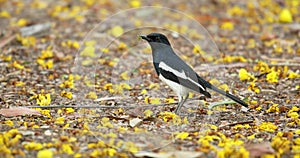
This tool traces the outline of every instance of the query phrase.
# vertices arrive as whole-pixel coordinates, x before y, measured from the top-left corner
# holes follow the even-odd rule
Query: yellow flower
[[[188,132],[181,132],[175,135],[177,136],[174,138],[183,140],[187,138],[188,138],[189,134]]]
[[[36,44],[36,38],[33,36],[23,37],[19,34],[17,34],[16,39],[20,42],[21,42],[22,45],[27,47],[31,46],[35,46]]]
[[[272,107],[271,105],[267,111],[267,113],[270,113],[279,112],[279,109],[278,104],[273,104]]]
[[[93,99],[97,99],[98,97],[96,93],[94,92],[90,92],[84,96],[86,97],[84,98]]]
[[[300,109],[300,108],[296,107],[298,106],[293,106],[291,110],[289,111],[298,112]]]
[[[256,86],[255,82],[250,82],[250,85],[248,86],[248,90],[250,90],[256,93],[260,93],[260,89]]]
[[[52,158],[53,156],[53,152],[52,151],[48,149],[43,149],[45,150],[40,150],[37,154],[37,158]]]
[[[26,84],[24,82],[18,81],[14,84],[17,86],[24,86]]]
[[[269,83],[278,83],[279,74],[280,73],[276,72],[273,68],[270,73],[267,74],[266,79]]]
[[[229,91],[229,88],[227,84],[223,84],[219,86],[219,88],[227,92]]]
[[[249,39],[247,43],[247,48],[252,49],[250,48],[255,48],[256,46],[256,41],[253,39]]]
[[[257,106],[259,107],[255,108],[255,110],[259,111],[263,108],[261,106]]]
[[[288,76],[289,80],[290,79],[300,78],[300,74],[294,72],[290,72]]]
[[[171,122],[175,124],[181,124],[182,122],[180,117],[174,113],[170,112],[161,112],[159,115],[160,119],[161,118],[166,122]]]
[[[112,83],[108,83],[104,85],[103,88],[104,90],[108,90],[112,89],[112,85],[113,87]]]
[[[298,119],[299,118],[299,114],[296,112],[288,112],[287,116],[294,119]]]
[[[226,56],[221,58],[216,60],[215,63],[225,63],[240,62],[247,62],[247,58],[246,60],[243,56]]]
[[[145,95],[143,94],[147,94],[148,91],[145,89],[143,89],[140,94]]]
[[[50,94],[44,94],[43,92],[40,94],[38,94],[31,97],[31,98],[35,98],[38,105],[45,106],[46,105],[50,105],[51,101],[51,97]]]
[[[279,22],[284,23],[289,23],[293,22],[293,18],[291,12],[287,9],[286,8],[282,10],[281,11],[279,14]]]
[[[167,103],[175,103],[175,100],[172,98],[166,98],[165,101]]]
[[[144,100],[145,104],[149,104],[150,102],[150,97],[148,96],[146,96]]]
[[[73,96],[72,92],[68,92],[64,90],[60,93],[60,96],[70,99],[72,99],[72,94]]]
[[[118,25],[116,26],[115,26],[110,30],[109,31],[110,34],[116,37],[117,37],[123,34],[124,31],[122,27]]]
[[[0,57],[2,60],[7,62],[12,60],[12,56],[10,55],[6,56],[2,55],[0,55]]]
[[[24,66],[20,64],[16,61],[14,61],[12,65],[14,68],[20,69],[24,69]]]
[[[42,1],[36,0],[35,0],[31,3],[31,7],[40,9],[44,9],[47,8],[48,4],[48,3]]]
[[[140,0],[131,0],[130,2],[130,6],[134,8],[136,8],[141,6],[141,4]]]
[[[184,117],[183,122],[181,123],[185,124],[189,124],[189,121],[187,117]]]
[[[231,22],[223,22],[221,26],[221,29],[226,30],[233,30],[234,28],[234,24]]]
[[[10,13],[4,10],[0,12],[0,18],[10,18],[11,17]]]
[[[111,124],[110,119],[106,117],[104,117],[101,119],[102,127],[111,128],[113,128],[113,124]]]
[[[80,52],[80,56],[85,57],[93,57],[91,58],[96,57],[95,48],[94,46],[87,46]]]
[[[130,78],[128,75],[127,71],[124,71],[124,72],[120,74],[120,77],[124,80],[129,80]]]
[[[240,16],[244,14],[244,9],[240,8],[239,6],[235,5],[235,6],[227,10],[227,12],[228,14],[233,16],[236,15]]]
[[[214,85],[219,85],[221,83],[216,79],[214,78],[209,81],[209,82]]]
[[[53,60],[48,60],[46,63],[45,60],[41,59],[37,59],[37,63],[43,67],[43,68],[48,69],[52,69],[53,67]]]
[[[41,143],[29,142],[31,143],[24,144],[24,148],[27,150],[39,150],[43,148],[43,145]]]
[[[72,108],[66,108],[66,114],[74,113],[75,110]]]
[[[253,134],[249,136],[246,138],[249,140],[255,139],[255,135],[257,134]]]
[[[70,154],[68,155],[74,154],[73,150],[71,146],[73,145],[69,144],[62,144],[62,145],[61,149],[63,153],[65,153]]]
[[[104,150],[103,148],[104,155],[111,157],[116,156],[114,155],[118,152],[114,149],[112,148],[105,148]]]
[[[254,71],[260,71],[261,75],[262,74],[270,72],[270,69],[267,63],[260,61],[253,67]]]
[[[241,81],[255,79],[255,77],[249,73],[248,73],[246,69],[242,68],[241,70],[240,68],[239,75]]]
[[[43,110],[40,108],[35,108],[35,110],[39,111],[42,115],[47,116],[49,119],[51,117],[50,110]]]
[[[140,150],[138,146],[136,146],[136,144],[132,142],[126,142],[125,145],[125,150],[130,151],[128,152],[134,153],[138,152]]]
[[[207,52],[203,51],[200,45],[196,44],[195,46],[194,44],[193,53],[198,54],[199,53],[201,55],[205,55],[206,53]]]
[[[119,42],[121,43],[118,45],[118,50],[126,50],[127,49],[127,45],[123,42]]]
[[[61,88],[72,88],[70,89],[74,88],[74,78],[72,74],[71,73],[68,77],[68,80],[66,80],[62,83],[60,85]]]
[[[238,124],[236,125],[232,128],[237,129],[241,129],[246,128],[246,129],[250,128],[250,125],[249,124],[241,125],[243,124]]]
[[[109,48],[103,48],[102,47],[101,52],[106,53],[110,52],[109,51]]]
[[[150,110],[146,110],[143,112],[146,118],[148,118],[152,116],[153,114],[154,113]]]
[[[146,96],[144,100],[146,104],[161,104],[160,99],[161,98],[151,98],[147,96],[147,98]]]
[[[45,50],[42,50],[41,55],[38,57],[41,59],[45,59],[54,57],[53,56],[53,52],[54,51],[50,50],[50,48],[49,48]]]
[[[23,27],[21,26],[26,26],[28,22],[26,19],[22,18],[18,20],[16,24],[18,26]]]
[[[271,146],[280,154],[287,153],[289,150],[290,152],[290,146],[291,142],[286,138],[281,136],[276,136],[272,138]]]
[[[158,90],[160,88],[159,84],[155,83],[149,83],[151,84],[147,87],[150,89]]]
[[[9,126],[14,126],[14,122],[10,120],[6,120],[4,123]]]
[[[259,125],[259,129],[262,131],[272,132],[276,132],[275,131],[277,128],[277,126],[270,122],[264,122]]]
[[[56,117],[55,124],[59,124],[60,125],[64,124],[65,119],[63,118],[65,117],[58,117],[57,119]]]

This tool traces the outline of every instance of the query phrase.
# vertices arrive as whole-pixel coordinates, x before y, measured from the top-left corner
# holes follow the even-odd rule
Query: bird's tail
[[[209,88],[216,92],[217,92],[231,99],[245,107],[248,108],[248,104],[247,104],[243,101],[241,100],[237,97],[233,95],[218,88],[209,83],[207,84],[207,88]]]

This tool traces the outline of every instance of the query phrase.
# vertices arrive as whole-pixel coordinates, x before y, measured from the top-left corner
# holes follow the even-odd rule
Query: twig
[[[150,150],[153,152],[157,152],[162,149],[168,146],[174,142],[172,141],[168,142],[167,144],[157,147],[153,149]]]
[[[222,68],[231,68],[240,67],[244,67],[248,65],[248,63],[231,63],[229,64],[204,64],[198,67],[195,67],[196,72],[197,71],[212,70]]]
[[[123,99],[126,99],[130,97],[105,97],[103,98],[99,98],[94,100],[94,102],[104,101],[109,100]]]
[[[93,105],[88,106],[68,105],[57,105],[41,106],[25,106],[23,107],[32,108],[39,108],[43,109],[54,108],[93,108],[97,109],[95,108],[104,109],[114,109],[121,108],[130,109],[137,108],[150,107],[163,106],[176,104],[178,103],[167,103],[165,104],[156,104],[140,105],[135,105],[123,106],[125,105],[121,106],[109,106]]]
[[[247,120],[249,121],[235,122],[226,124],[218,127],[219,129],[222,128],[226,127],[227,126],[233,126],[239,124],[247,124],[252,123],[255,121],[253,120]]]
[[[236,102],[234,101],[221,101],[223,102],[219,102],[213,103],[209,105],[209,109],[213,109],[215,107],[225,105],[232,104],[236,104]],[[245,98],[244,97],[243,101],[247,101],[249,99]]]
[[[300,63],[276,63],[274,64],[269,64],[269,66],[283,66],[296,67],[300,67]]]
[[[289,59],[275,58],[271,58],[267,56],[261,56],[261,59],[267,60],[269,61],[273,61],[280,62],[282,63],[271,64],[271,63],[268,65],[275,66],[300,66],[299,59],[295,58],[296,59]]]
[[[272,93],[277,94],[279,92],[271,89],[261,89],[261,92],[268,93]]]
[[[0,48],[1,48],[16,38],[16,34],[12,35],[8,37],[6,37],[2,39],[1,38],[0,44]]]

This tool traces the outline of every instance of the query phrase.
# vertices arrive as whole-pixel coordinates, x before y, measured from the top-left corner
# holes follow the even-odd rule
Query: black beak
[[[145,35],[141,35],[140,37],[145,40],[149,42],[150,42],[150,38],[149,38]]]

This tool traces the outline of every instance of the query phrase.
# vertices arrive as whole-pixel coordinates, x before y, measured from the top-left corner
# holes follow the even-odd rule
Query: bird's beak
[[[150,37],[149,39],[146,35],[141,35],[140,37],[145,40],[149,42],[150,41]]]

